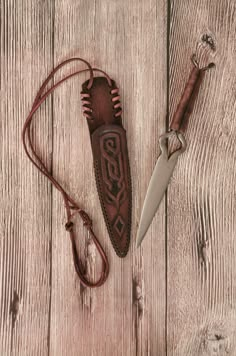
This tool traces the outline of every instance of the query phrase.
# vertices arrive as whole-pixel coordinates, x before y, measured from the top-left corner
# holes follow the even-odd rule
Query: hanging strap
[[[40,106],[53,91],[64,82],[70,78],[83,72],[90,72],[90,78],[88,82],[88,90],[93,86],[93,72],[96,70],[104,73],[108,81],[112,79],[104,72],[100,70],[92,68],[88,62],[80,58],[71,58],[66,60],[57,66],[48,76],[41,86],[33,103],[32,108],[24,124],[22,134],[22,139],[25,152],[32,163],[37,167],[39,171],[47,177],[51,182],[61,193],[63,197],[67,216],[67,222],[65,226],[66,230],[69,232],[72,245],[73,258],[76,271],[82,284],[89,287],[97,287],[102,285],[105,281],[109,273],[109,265],[107,257],[102,247],[94,233],[92,227],[92,221],[86,212],[80,208],[77,204],[52,175],[34,148],[32,140],[32,130],[30,130],[33,116]],[[73,216],[78,213],[83,221],[84,225],[87,229],[102,259],[102,270],[100,278],[96,282],[92,282],[87,279],[85,269],[80,260],[77,251],[75,240],[74,224],[72,220]],[[55,84],[45,92],[46,87],[49,82],[57,71],[65,65],[73,61],[81,61],[87,65],[88,69],[80,70],[66,76]]]

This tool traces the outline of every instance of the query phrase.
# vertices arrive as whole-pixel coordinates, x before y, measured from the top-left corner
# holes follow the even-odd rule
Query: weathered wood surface
[[[170,57],[170,110],[171,114],[179,99],[179,92],[183,87],[191,66],[186,60],[191,54],[193,43],[197,42],[206,33],[211,35],[215,42],[216,50],[212,58],[217,66],[206,74],[186,136],[190,146],[180,160],[168,191],[167,246],[167,334],[168,354],[178,356],[188,355],[211,356],[236,355],[236,276],[235,272],[236,226],[236,190],[235,186],[236,174],[236,150],[235,146],[236,132],[235,110],[236,106],[236,74],[235,59],[236,43],[235,39],[236,25],[236,1],[210,1],[189,0],[185,1],[173,1],[171,10]]]
[[[235,126],[234,119],[236,78],[235,55],[236,1],[167,1],[155,0],[143,1],[85,0],[17,1],[1,0],[0,22],[1,26],[1,175],[0,298],[0,356],[57,355],[175,356],[236,355],[236,291],[234,262],[236,226],[235,149]],[[107,252],[111,267],[109,279],[102,288],[90,290],[81,287],[73,267],[70,242],[64,227],[66,217],[61,196],[32,166],[24,154],[20,140],[23,123],[39,85],[52,67],[69,56],[80,56],[106,71],[116,80],[121,92],[124,124],[127,129],[133,188],[133,228],[131,249],[126,259],[118,259],[112,249],[99,206],[92,169],[91,152],[87,125],[81,114],[80,89],[86,75],[75,78],[57,90],[51,99],[46,102],[35,117],[37,147],[53,173],[94,220],[94,228]],[[191,67],[188,59],[197,43],[205,33],[211,34],[216,44],[214,58],[217,67],[207,74],[187,132],[188,149],[179,162],[167,193],[140,250],[135,248],[135,239],[145,192],[159,151],[158,136],[165,131],[169,111],[171,117]],[[95,274],[101,263],[79,220],[78,222],[78,247],[91,274]],[[60,76],[80,66],[67,67]]]
[[[51,220],[52,202],[51,187],[48,181],[34,169],[23,153],[21,141],[21,131],[24,120],[29,111],[37,87],[41,84],[43,71],[48,72],[53,66],[52,36],[53,30],[53,7],[51,2],[13,1],[1,1],[1,15],[0,19],[1,33],[1,97],[0,102],[1,116],[1,182],[0,187],[1,191],[0,254],[0,278],[1,282],[0,295],[0,352],[1,356],[16,355],[46,355],[48,351],[51,287]],[[37,119],[35,140],[46,162],[50,167],[50,155],[52,147],[51,100],[48,100],[39,112]]]

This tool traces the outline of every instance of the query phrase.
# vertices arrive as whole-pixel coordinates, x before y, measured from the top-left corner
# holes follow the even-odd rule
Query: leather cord
[[[25,152],[32,163],[37,167],[39,171],[47,177],[51,182],[61,193],[63,197],[67,216],[66,230],[69,232],[72,245],[72,250],[75,269],[82,284],[88,287],[100,287],[106,280],[109,273],[109,265],[107,257],[92,228],[92,221],[86,212],[80,208],[74,200],[64,189],[56,179],[52,175],[37,153],[33,145],[31,127],[32,120],[34,115],[41,105],[54,90],[68,79],[83,72],[90,72],[90,78],[88,82],[88,90],[93,86],[93,72],[96,71],[102,72],[107,78],[109,85],[111,85],[111,79],[106,73],[98,69],[94,68],[86,61],[80,58],[71,58],[59,64],[48,76],[41,86],[36,96],[29,114],[24,124],[22,134],[22,139]],[[72,220],[73,216],[78,213],[83,221],[84,225],[87,229],[102,259],[102,271],[99,279],[94,282],[88,280],[86,276],[86,271],[79,258],[77,251],[75,239],[74,224]],[[73,61],[80,61],[86,64],[89,69],[78,70],[66,76],[55,84],[45,92],[46,87],[49,82],[54,76],[56,72],[64,66]]]

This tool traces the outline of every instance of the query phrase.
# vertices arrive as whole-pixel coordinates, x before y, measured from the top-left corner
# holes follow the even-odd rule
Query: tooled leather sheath
[[[126,132],[122,126],[120,96],[119,98],[118,89],[113,79],[109,83],[106,77],[94,77],[92,88],[88,89],[88,80],[83,84],[81,95],[84,113],[86,117],[90,133],[93,156],[96,181],[97,188],[104,217],[111,241],[116,252],[119,257],[125,257],[128,251],[130,241],[131,221],[131,207],[132,203],[131,194],[131,183],[127,144],[126,137]]]

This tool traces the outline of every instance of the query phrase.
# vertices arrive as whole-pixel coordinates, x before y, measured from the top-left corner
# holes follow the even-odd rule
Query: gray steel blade
[[[176,151],[168,158],[167,147],[165,143],[166,136],[163,136],[160,140],[160,146],[162,151],[157,161],[149,184],[142,211],[141,216],[139,227],[137,235],[137,247],[140,245],[152,221],[155,214],[164,195],[170,179],[172,175],[174,169],[178,160],[179,155],[185,150],[186,144],[184,138],[178,137],[183,145],[182,148]]]

